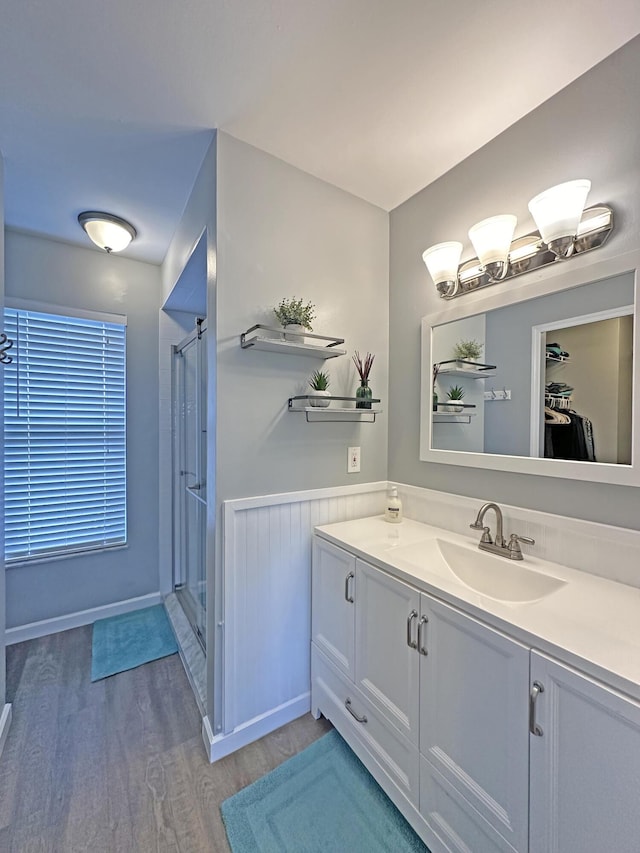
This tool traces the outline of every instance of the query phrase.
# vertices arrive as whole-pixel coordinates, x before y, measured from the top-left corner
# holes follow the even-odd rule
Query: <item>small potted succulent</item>
[[[324,371],[320,370],[316,370],[308,381],[308,383],[312,390],[312,394],[308,395],[310,406],[327,408],[330,404],[330,393],[328,389],[330,382],[329,375]]]
[[[456,412],[458,413],[463,411],[463,406],[462,401],[465,395],[464,389],[460,385],[450,386],[447,393],[447,410],[451,412]]]
[[[312,302],[303,303],[303,299],[297,299],[294,297],[290,299],[282,299],[276,308],[273,309],[276,317],[283,327],[285,327],[285,340],[289,340],[293,342],[304,343],[305,338],[301,335],[306,331],[312,331],[312,323],[315,318],[315,306]]]
[[[484,345],[482,342],[473,339],[467,340],[462,339],[454,347],[453,355],[456,360],[468,362],[476,362],[481,358]],[[460,365],[464,367],[470,367],[470,365]]]

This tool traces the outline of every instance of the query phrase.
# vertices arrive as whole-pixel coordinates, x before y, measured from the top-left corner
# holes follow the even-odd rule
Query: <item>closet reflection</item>
[[[631,463],[632,366],[633,318],[627,315],[568,327],[545,333],[544,436],[542,454],[545,458],[624,464]]]

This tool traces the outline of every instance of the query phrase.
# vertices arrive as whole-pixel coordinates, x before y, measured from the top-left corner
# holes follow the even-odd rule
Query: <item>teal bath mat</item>
[[[232,853],[337,853],[341,851],[358,853],[430,853],[426,847],[336,731],[331,731],[300,753],[287,761],[265,776],[222,803],[221,811]]]
[[[91,681],[96,681],[117,673],[134,668],[143,664],[173,654],[179,650],[163,604],[95,621],[93,629]]]

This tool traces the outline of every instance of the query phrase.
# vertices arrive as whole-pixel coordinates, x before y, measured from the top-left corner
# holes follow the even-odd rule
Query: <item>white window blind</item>
[[[5,331],[14,342],[13,363],[5,367],[5,557],[8,562],[118,545],[126,542],[126,440],[125,325],[39,312],[5,308]]]

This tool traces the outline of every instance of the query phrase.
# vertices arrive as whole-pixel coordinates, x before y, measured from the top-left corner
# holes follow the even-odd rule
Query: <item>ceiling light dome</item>
[[[108,213],[96,211],[86,211],[79,214],[78,221],[94,244],[108,253],[123,251],[137,235],[136,229],[124,219]]]

